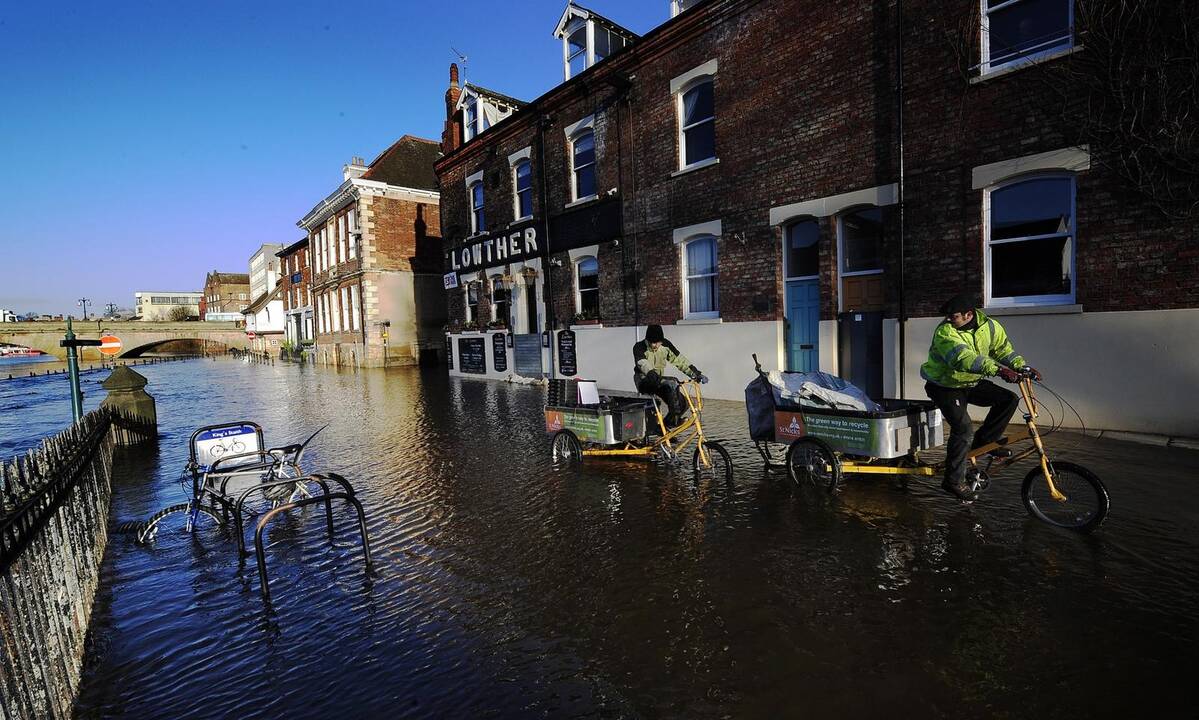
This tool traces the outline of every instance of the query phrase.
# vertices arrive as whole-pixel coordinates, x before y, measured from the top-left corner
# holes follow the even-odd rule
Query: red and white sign
[[[256,338],[256,333],[253,331],[247,331],[246,334],[247,338],[252,340]]]
[[[109,335],[105,335],[100,338],[101,344],[99,348],[100,353],[111,356],[115,356],[121,351],[122,343],[118,337]]]

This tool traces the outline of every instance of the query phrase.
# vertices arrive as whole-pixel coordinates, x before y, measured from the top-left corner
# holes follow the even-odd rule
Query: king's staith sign
[[[537,228],[531,220],[528,225],[511,228],[503,233],[472,240],[447,252],[447,266],[450,271],[456,273],[468,272],[540,256],[540,248]]]

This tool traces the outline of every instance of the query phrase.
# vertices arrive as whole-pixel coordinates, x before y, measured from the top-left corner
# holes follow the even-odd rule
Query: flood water
[[[704,415],[710,436],[724,440],[735,461],[734,480],[698,482],[682,467],[588,459],[579,469],[552,465],[539,387],[450,379],[440,369],[346,372],[313,367],[248,365],[225,360],[181,362],[140,368],[157,400],[162,438],[157,452],[118,456],[113,521],[142,518],[185,497],[176,483],[192,428],[214,422],[250,418],[263,426],[270,446],[294,442],[329,422],[306,457],[306,469],[336,471],[352,480],[366,509],[378,576],[366,581],[348,512],[330,548],[319,507],[279,520],[268,534],[273,609],[262,604],[253,558],[240,569],[228,532],[205,525],[194,537],[166,528],[149,548],[115,532],[109,542],[77,716],[177,718],[488,718],[1069,717],[1194,716],[1199,562],[1199,497],[1191,492],[1198,452],[1055,435],[1050,446],[1099,472],[1114,499],[1111,516],[1097,534],[1083,538],[1030,520],[1019,501],[1019,468],[972,506],[958,505],[930,484],[851,478],[837,499],[790,486],[784,475],[765,472],[747,437],[742,404],[710,401]],[[62,427],[70,411],[63,390],[33,379],[0,382],[0,433],[3,455],[28,446],[22,438]]]

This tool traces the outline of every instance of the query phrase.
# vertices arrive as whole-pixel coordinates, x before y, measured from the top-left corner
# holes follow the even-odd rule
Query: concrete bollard
[[[155,399],[144,390],[148,381],[144,376],[126,367],[117,367],[100,385],[109,393],[101,403],[101,407],[111,407],[147,425],[148,434],[128,431],[114,433],[118,444],[127,445],[146,440],[157,439],[157,420]]]

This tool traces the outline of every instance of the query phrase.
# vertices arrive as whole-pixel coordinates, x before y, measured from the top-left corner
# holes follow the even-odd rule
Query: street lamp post
[[[115,303],[108,303],[105,307],[110,318],[114,317],[117,307]]]
[[[83,320],[87,321],[88,317],[87,310],[87,306],[93,302],[87,298],[82,298],[78,300],[77,305],[83,307]]]

